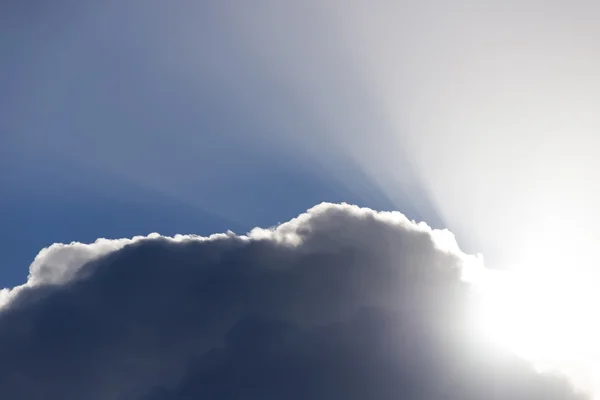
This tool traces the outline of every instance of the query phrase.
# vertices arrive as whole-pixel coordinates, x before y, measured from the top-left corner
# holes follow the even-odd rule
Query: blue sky
[[[26,252],[20,245],[1,252],[19,258],[1,269],[8,285],[21,278],[38,245],[61,240],[88,240],[105,234],[101,228],[80,237],[64,222],[36,228],[31,209],[80,222],[78,213],[99,215],[117,207],[134,207],[136,199],[157,196],[149,212],[173,216],[174,210],[202,210],[247,227],[274,224],[324,200],[354,202],[380,209],[396,209],[433,225],[451,228],[466,251],[483,253],[489,265],[501,267],[538,262],[541,253],[548,262],[571,263],[571,254],[577,254],[577,265],[594,265],[594,245],[600,237],[600,184],[596,176],[600,126],[596,105],[600,91],[597,10],[593,4],[537,6],[535,2],[474,3],[464,0],[454,8],[435,0],[412,4],[381,1],[371,8],[359,1],[292,2],[284,6],[273,1],[218,3],[177,1],[81,2],[62,0],[43,5],[38,2],[3,2],[1,26],[3,57],[1,68],[2,188],[8,202],[2,208],[12,222],[2,224],[3,236],[13,237],[16,231],[31,230]],[[152,227],[111,221],[110,235],[176,230],[166,216]],[[52,213],[40,197],[55,198]],[[102,201],[90,188],[103,193]]]
[[[219,7],[199,6],[193,24],[198,30],[183,43],[174,36],[179,24],[189,23],[175,2],[173,8],[150,1],[142,9],[112,2],[83,5],[62,1],[40,8],[31,3],[12,3],[5,7],[2,28],[4,56],[1,64],[4,89],[2,93],[2,187],[0,269],[0,286],[10,287],[25,280],[29,264],[40,249],[55,242],[92,241],[99,237],[129,237],[154,231],[169,235],[177,233],[207,234],[230,229],[242,233],[257,225],[269,226],[288,219],[322,201],[350,202],[382,209],[396,208],[386,194],[340,146],[331,140],[328,130],[305,106],[304,101],[278,83],[224,25]],[[418,219],[419,214],[406,199],[404,212]]]

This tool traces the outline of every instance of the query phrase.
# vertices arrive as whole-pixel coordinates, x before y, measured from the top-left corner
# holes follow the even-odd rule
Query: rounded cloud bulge
[[[181,235],[171,238],[158,235],[114,240],[101,239],[91,244],[55,244],[41,251],[31,266],[27,284],[2,292],[0,305],[0,392],[5,399],[89,400],[280,399],[584,399],[565,381],[555,376],[539,374],[527,363],[513,355],[487,346],[479,337],[470,311],[477,295],[463,278],[466,268],[483,267],[479,258],[461,252],[452,234],[411,221],[399,212],[380,212],[345,204],[321,203],[296,218],[269,229],[256,228],[244,236],[229,232],[206,237]]]

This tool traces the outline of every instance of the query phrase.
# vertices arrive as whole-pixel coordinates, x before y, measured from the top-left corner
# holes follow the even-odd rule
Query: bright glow
[[[600,393],[600,321],[597,311],[600,300],[599,282],[598,277],[583,268],[552,264],[549,260],[544,260],[541,266],[497,271],[488,270],[473,280],[480,292],[482,300],[476,320],[484,334],[493,344],[507,348],[531,362],[540,370],[550,370],[568,375],[575,385],[586,392],[596,394]]]

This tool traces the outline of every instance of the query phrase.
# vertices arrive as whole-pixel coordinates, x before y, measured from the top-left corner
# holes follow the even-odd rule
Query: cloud
[[[355,206],[323,203],[294,219],[271,229],[256,228],[243,237],[230,232],[209,237],[189,236],[164,237],[157,234],[131,239],[99,240],[92,244],[54,245],[41,251],[31,267],[28,283],[5,294],[0,316],[0,385],[4,399],[177,400],[201,398],[238,399],[422,398],[437,399],[579,399],[562,379],[536,374],[530,366],[511,355],[483,351],[468,320],[472,293],[460,274],[477,259],[460,251],[451,233],[412,222],[399,213],[381,213]]]

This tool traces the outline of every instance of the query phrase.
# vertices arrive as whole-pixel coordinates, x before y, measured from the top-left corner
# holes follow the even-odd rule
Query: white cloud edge
[[[11,302],[19,292],[26,288],[49,284],[63,284],[71,280],[79,269],[87,263],[131,244],[145,240],[159,238],[174,242],[199,241],[199,242],[216,240],[234,236],[241,240],[271,240],[291,246],[298,246],[301,242],[299,228],[307,225],[310,220],[333,208],[354,214],[357,218],[372,217],[412,230],[429,234],[436,248],[441,251],[455,254],[462,262],[463,277],[468,280],[476,279],[478,273],[483,267],[482,255],[468,255],[461,251],[453,233],[446,229],[433,229],[427,223],[411,220],[399,211],[378,211],[365,207],[343,203],[339,204],[324,202],[314,206],[291,220],[269,228],[256,227],[244,235],[238,235],[231,231],[224,233],[216,233],[206,237],[192,234],[169,236],[165,236],[155,232],[145,236],[141,235],[130,238],[107,239],[99,238],[92,243],[72,242],[68,244],[55,243],[40,250],[30,265],[27,281],[21,285],[0,290],[0,310]]]

